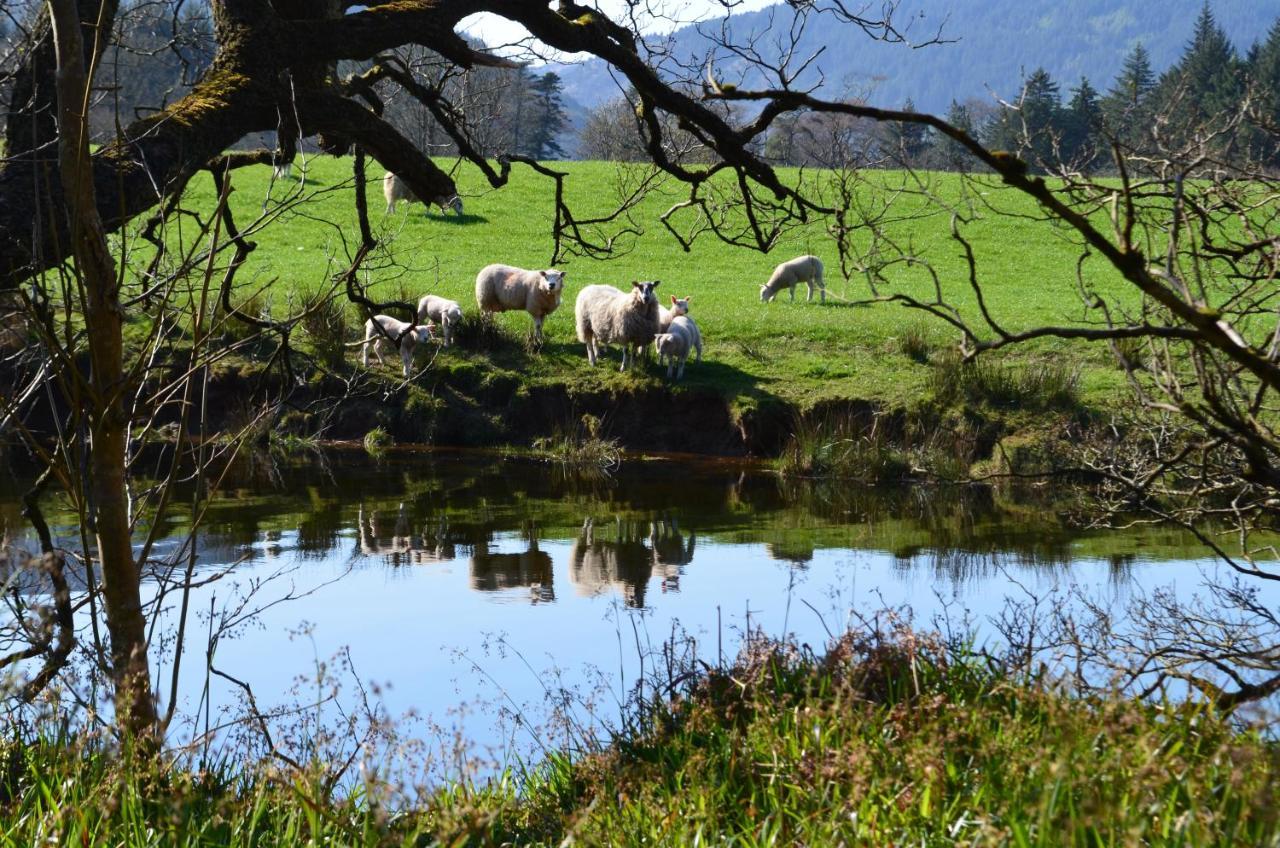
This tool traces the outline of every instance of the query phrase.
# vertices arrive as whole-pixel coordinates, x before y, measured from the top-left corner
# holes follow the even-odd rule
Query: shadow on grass
[[[489,219],[485,216],[481,215],[465,213],[461,215],[456,215],[451,212],[447,213],[436,213],[428,212],[425,216],[428,220],[458,226],[481,223],[488,223]]]

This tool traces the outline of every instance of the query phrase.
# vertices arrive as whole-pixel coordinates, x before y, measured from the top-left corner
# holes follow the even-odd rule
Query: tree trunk
[[[132,551],[125,472],[127,412],[122,337],[122,314],[115,268],[96,206],[92,164],[89,156],[87,111],[90,75],[86,73],[79,16],[74,0],[49,0],[57,60],[57,117],[60,130],[58,148],[60,172],[78,278],[83,292],[90,363],[88,420],[91,443],[89,470],[90,507],[103,581],[104,606],[111,643],[111,662],[118,727],[130,738],[146,741],[155,732],[157,715],[150,687],[145,624],[140,597],[139,570]]]

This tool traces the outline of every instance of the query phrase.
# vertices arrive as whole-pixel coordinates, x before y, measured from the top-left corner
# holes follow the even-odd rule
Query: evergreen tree
[[[1063,115],[1059,86],[1044,68],[1038,68],[1026,79],[1019,107],[1015,109],[1004,109],[987,132],[986,142],[991,147],[1010,151],[1028,160],[1030,164],[1043,170],[1051,168],[1058,158],[1057,148],[1063,125]]]
[[[1087,77],[1082,77],[1079,85],[1071,90],[1072,96],[1063,116],[1061,150],[1064,161],[1082,170],[1092,170],[1100,157],[1100,134],[1103,123],[1103,115],[1099,93],[1091,84]]]
[[[534,79],[529,86],[530,109],[525,113],[524,121],[528,129],[522,135],[522,152],[536,159],[554,159],[563,158],[565,154],[558,141],[558,136],[567,125],[568,119],[562,101],[562,84],[559,74],[548,72]]]
[[[1247,69],[1247,77],[1254,101],[1253,118],[1249,139],[1251,152],[1264,162],[1272,166],[1280,166],[1280,17],[1272,25],[1264,42],[1254,46]]]
[[[1195,25],[1192,38],[1179,62],[1165,74],[1160,83],[1159,99],[1161,111],[1176,116],[1175,129],[1188,131],[1220,116],[1232,114],[1239,107],[1243,94],[1243,78],[1241,64],[1226,34],[1217,23],[1206,0]]]
[[[956,142],[941,134],[938,138],[938,159],[944,169],[962,172],[972,166],[972,160],[966,150]],[[968,105],[952,100],[946,118],[948,123],[974,137],[978,135],[971,109]]]
[[[1153,113],[1153,95],[1157,84],[1148,53],[1142,43],[1138,43],[1126,58],[1120,72],[1102,102],[1102,111],[1107,131],[1129,149],[1138,149],[1145,144]]]
[[[930,130],[926,125],[910,122],[887,124],[888,142],[891,154],[895,155],[906,165],[916,165],[930,146]],[[913,100],[908,98],[901,111],[911,113],[916,112]]]

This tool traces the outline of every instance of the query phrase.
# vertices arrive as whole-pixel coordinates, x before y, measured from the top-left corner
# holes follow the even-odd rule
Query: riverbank
[[[662,684],[630,709],[624,726],[602,747],[551,752],[541,762],[509,770],[494,780],[432,787],[385,785],[376,762],[340,791],[322,752],[304,769],[225,756],[217,762],[143,767],[101,745],[64,739],[0,743],[0,827],[5,845],[58,844],[133,845],[476,845],[531,844],[689,845],[700,841],[754,844],[1273,845],[1280,815],[1280,751],[1275,742],[1199,706],[1071,697],[1046,676],[1029,676],[922,633],[858,630],[844,634],[818,656],[802,646],[753,637],[734,663],[667,661],[651,682]]]

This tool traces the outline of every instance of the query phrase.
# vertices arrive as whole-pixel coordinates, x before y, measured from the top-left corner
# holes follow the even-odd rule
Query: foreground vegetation
[[[0,827],[5,845],[474,845],[525,844],[644,845],[740,844],[1277,845],[1280,804],[1280,751],[1275,742],[1197,706],[1072,698],[1043,677],[1027,677],[929,637],[902,630],[890,634],[848,632],[818,657],[802,647],[754,637],[732,665],[667,670],[661,697],[644,700],[604,748],[551,755],[535,767],[431,790],[425,796],[366,777],[355,789],[335,790],[323,780],[324,763],[306,772],[225,760],[207,767],[143,767],[98,745],[11,736],[0,756]]]

